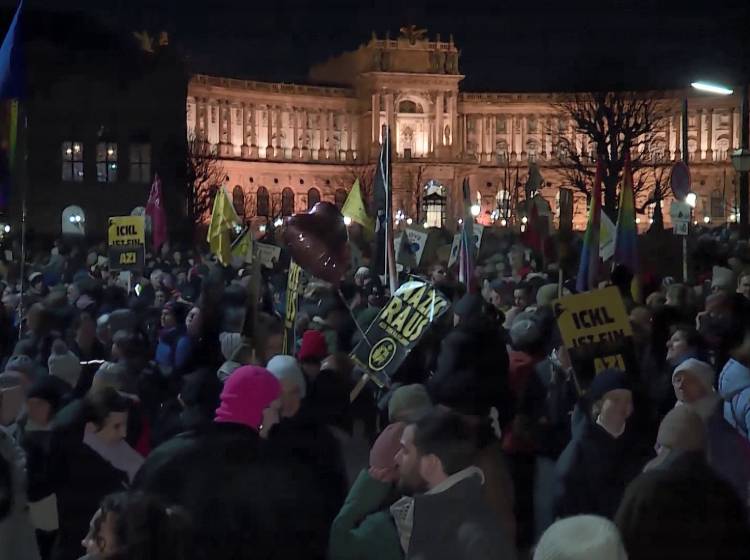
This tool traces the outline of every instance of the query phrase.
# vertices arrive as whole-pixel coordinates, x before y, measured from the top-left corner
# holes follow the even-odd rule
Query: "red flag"
[[[533,198],[529,200],[531,205],[530,215],[527,221],[525,231],[522,233],[521,238],[524,245],[542,256],[544,255],[544,233],[542,223],[542,218],[539,214],[536,202]]]
[[[166,214],[164,209],[162,196],[161,181],[157,174],[155,174],[145,212],[150,218],[151,222],[152,238],[152,245],[155,252],[168,240]]]

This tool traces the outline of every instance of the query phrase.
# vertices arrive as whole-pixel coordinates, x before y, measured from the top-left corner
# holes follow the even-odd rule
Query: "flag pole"
[[[19,142],[20,146],[21,158],[20,164],[16,168],[16,180],[20,187],[21,195],[21,242],[20,269],[20,288],[18,332],[20,337],[22,333],[24,314],[25,316],[24,297],[26,278],[25,280],[26,273],[25,269],[27,246],[26,234],[27,226],[27,186],[26,173],[28,156],[27,143],[27,138],[28,118],[24,106],[20,101],[14,100],[12,103],[17,106],[15,108],[17,114],[16,118],[20,118],[22,123],[20,130],[21,141]],[[14,156],[13,166],[17,165],[17,155]]]
[[[391,134],[390,127],[386,125],[386,167],[385,171],[386,175],[385,180],[386,190],[386,227],[385,231],[386,269],[389,280],[391,294],[395,293],[398,287],[396,263],[395,258],[395,250],[393,242],[392,198],[391,146]]]

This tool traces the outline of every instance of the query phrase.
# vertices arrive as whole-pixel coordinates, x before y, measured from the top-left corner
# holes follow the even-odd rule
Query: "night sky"
[[[639,89],[681,87],[700,77],[735,83],[747,80],[750,55],[750,0],[714,0],[673,2],[669,0],[517,0],[251,0],[58,0],[26,0],[27,6],[37,9],[83,10],[100,16],[109,23],[128,29],[169,30],[171,39],[186,52],[191,71],[253,79],[294,82],[305,82],[309,66],[367,41],[373,29],[382,38],[387,30],[394,39],[400,26],[412,23],[428,29],[432,40],[438,32],[445,41],[452,32],[461,52],[460,69],[466,76],[461,89],[473,91],[550,91],[625,88]],[[0,0],[0,6],[13,6],[14,1]]]

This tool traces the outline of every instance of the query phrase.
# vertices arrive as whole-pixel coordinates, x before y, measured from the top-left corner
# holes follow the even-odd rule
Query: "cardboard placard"
[[[108,257],[110,269],[114,271],[127,270],[142,270],[145,262],[145,222],[143,216],[121,216],[109,218],[108,229]]]
[[[281,252],[281,247],[263,243],[255,243],[257,250],[257,256],[260,260],[261,265],[266,268],[273,269],[279,260]]]
[[[556,319],[563,341],[570,354],[576,372],[584,378],[589,378],[607,368],[616,368],[625,371],[633,361],[632,338],[632,331],[629,319],[619,291],[615,286],[564,297],[553,302]]]
[[[449,268],[453,266],[457,261],[460,247],[460,234],[455,234],[453,240],[448,265]],[[484,229],[483,225],[475,223],[472,228],[477,254],[478,256],[481,245]]]
[[[410,281],[399,287],[386,305],[382,308],[365,333],[365,337],[360,341],[351,354],[352,359],[363,369],[377,376],[383,375],[389,378],[395,373],[408,354],[418,342],[434,321],[450,308],[450,301],[429,283],[422,281]]]
[[[285,334],[283,342],[282,353],[294,355],[296,340],[295,325],[300,292],[302,269],[292,260],[289,268],[286,297],[286,303],[284,320]]]
[[[408,228],[394,238],[394,246],[396,253],[396,259],[399,261],[406,256],[401,254],[403,240],[402,239],[403,234],[407,236],[408,245],[408,249],[414,259],[416,266],[419,266],[422,258],[427,241],[428,235],[426,232]]]

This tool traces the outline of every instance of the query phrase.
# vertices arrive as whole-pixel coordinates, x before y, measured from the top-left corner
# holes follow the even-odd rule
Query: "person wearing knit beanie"
[[[48,361],[49,374],[66,382],[71,388],[75,388],[82,370],[79,358],[69,350],[66,344],[62,340],[57,340],[53,345]]]
[[[301,362],[314,361],[321,361],[329,354],[325,337],[322,332],[315,330],[309,330],[304,332],[302,339],[301,346],[297,357]]]
[[[281,413],[282,417],[290,418],[296,415],[301,405],[302,400],[306,395],[306,380],[295,358],[287,355],[278,355],[271,358],[266,367],[269,372],[281,383]]]
[[[220,396],[220,404],[216,412],[215,423],[232,423],[246,426],[258,432],[262,437],[266,437],[272,425],[278,423],[280,406],[281,384],[267,369],[257,366],[242,366],[234,371],[229,377],[225,383]]]
[[[627,556],[617,527],[610,521],[605,518],[594,515],[578,515],[559,520],[549,527],[543,534],[534,553],[533,560],[627,560]]]
[[[716,375],[714,368],[710,365],[694,358],[688,358],[678,365],[674,370],[672,377],[672,381],[678,401],[687,403],[691,403],[713,392]]]
[[[644,471],[650,470],[664,466],[669,462],[669,458],[679,453],[694,453],[705,454],[707,446],[707,435],[705,426],[700,416],[686,406],[678,406],[670,411],[661,422],[658,432],[656,442],[657,456],[645,466]]]
[[[370,451],[369,457],[370,473],[380,480],[396,480],[398,476],[398,465],[396,461],[396,455],[400,448],[401,437],[406,426],[405,422],[396,422],[387,426],[377,438]]]
[[[414,420],[416,417],[432,408],[433,404],[427,391],[424,385],[420,384],[403,385],[396,389],[393,393],[388,403],[388,411],[389,421],[394,422],[410,420]]]

